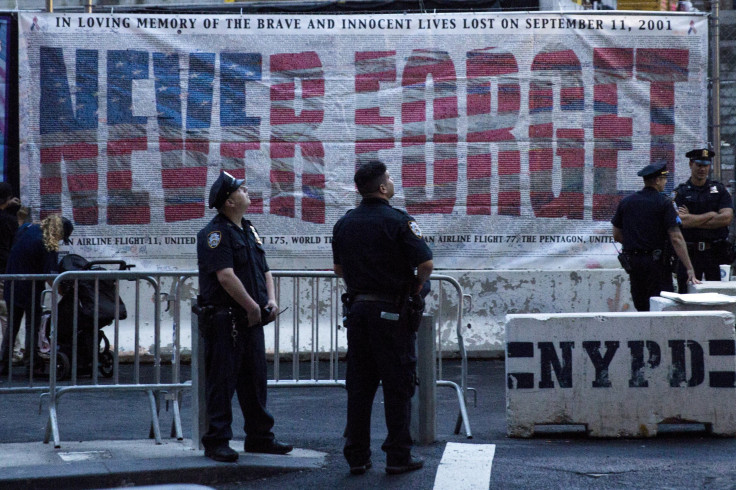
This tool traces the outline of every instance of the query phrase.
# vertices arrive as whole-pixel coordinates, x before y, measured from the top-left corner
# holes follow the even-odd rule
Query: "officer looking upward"
[[[238,400],[245,419],[244,430],[246,435],[244,447],[245,452],[285,454],[292,450],[292,446],[276,441],[272,432],[274,420],[266,408],[267,394],[267,372],[263,325],[274,320],[278,312],[272,275],[269,270],[261,240],[255,228],[243,217],[250,204],[250,199],[243,179],[236,179],[226,172],[222,172],[210,189],[209,207],[218,209],[218,214],[197,234],[200,297],[197,302],[207,313],[199,316],[204,332],[206,393],[208,429],[202,438],[206,456],[216,461],[235,462],[239,454],[230,447],[232,415],[231,403],[234,392],[238,393]]]
[[[623,244],[623,252],[630,265],[630,280],[631,294],[635,308],[639,311],[650,311],[649,297],[658,296],[661,291],[673,291],[670,265],[666,262],[663,253],[667,240],[670,240],[675,252],[686,270],[688,282],[698,283],[688,255],[684,239],[677,223],[677,213],[670,198],[662,194],[667,181],[666,163],[648,165],[636,174],[644,178],[644,189],[624,198],[619,204],[612,220],[614,240]]]
[[[682,223],[682,231],[695,272],[695,276],[700,279],[704,275],[706,280],[720,280],[720,264],[730,264],[730,244],[727,240],[729,232],[729,226],[733,219],[733,203],[730,195],[723,184],[708,178],[714,152],[708,149],[696,149],[687,153],[691,175],[687,182],[681,184],[674,190],[674,197]],[[678,292],[687,292],[687,273],[681,264],[678,268]]]
[[[405,212],[391,207],[389,201],[394,194],[394,184],[385,165],[379,161],[368,161],[357,169],[353,180],[363,200],[356,209],[347,212],[334,226],[332,248],[335,273],[345,281],[347,288],[345,323],[348,343],[346,380],[348,396],[346,439],[344,453],[352,474],[362,474],[371,467],[370,428],[372,404],[379,382],[383,385],[385,419],[388,433],[382,447],[386,454],[386,473],[397,474],[420,469],[424,461],[411,455],[412,440],[410,435],[411,401],[416,382],[415,328],[407,307],[410,296],[419,294],[433,269],[432,254],[422,238],[421,231],[415,220]]]

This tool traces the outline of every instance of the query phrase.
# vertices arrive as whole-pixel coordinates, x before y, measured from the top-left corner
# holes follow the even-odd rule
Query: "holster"
[[[620,252],[618,255],[618,259],[622,267],[625,271],[625,272],[630,274],[632,270],[632,266],[628,255],[624,252]]]
[[[342,309],[342,316],[343,326],[347,327],[346,323],[352,304],[353,300],[353,296],[349,293],[346,292],[341,295]]]
[[[197,315],[199,328],[201,331],[205,331],[209,326],[211,322],[212,315],[215,313],[216,307],[211,305],[204,305],[200,295],[197,295],[197,303],[192,306],[192,312]]]
[[[425,307],[425,302],[423,297],[417,293],[408,297],[405,307],[408,325],[413,332],[417,332],[421,324],[423,314]]]

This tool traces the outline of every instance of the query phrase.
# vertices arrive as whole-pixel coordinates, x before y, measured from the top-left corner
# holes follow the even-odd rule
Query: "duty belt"
[[[656,253],[661,254],[662,251],[659,249],[655,250],[633,249],[625,249],[624,248],[623,253],[633,256],[636,256],[651,255]]]
[[[712,242],[687,242],[687,247],[691,249],[699,251],[703,251],[711,249],[713,244]]]
[[[353,302],[385,302],[397,304],[400,303],[403,298],[401,296],[381,294],[367,293],[360,293],[353,296]]]

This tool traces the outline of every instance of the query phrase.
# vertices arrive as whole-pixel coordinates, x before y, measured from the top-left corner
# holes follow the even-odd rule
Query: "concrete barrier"
[[[650,312],[677,311],[728,311],[736,316],[736,297],[733,298],[733,302],[729,304],[721,304],[717,305],[709,304],[704,304],[686,303],[675,301],[671,299],[662,297],[650,297]]]
[[[513,437],[531,437],[538,425],[579,425],[584,427],[588,435],[596,437],[651,437],[656,435],[659,424],[701,423],[713,434],[736,436],[736,336],[734,332],[734,315],[725,311],[699,311],[695,312],[666,312],[508,315],[506,328],[507,434]]]
[[[700,284],[688,284],[688,293],[718,293],[736,297],[736,281],[704,281]]]

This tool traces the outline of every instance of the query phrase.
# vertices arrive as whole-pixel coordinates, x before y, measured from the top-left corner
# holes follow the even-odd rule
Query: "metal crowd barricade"
[[[268,387],[345,387],[345,378],[341,377],[338,363],[340,354],[346,352],[347,344],[342,326],[341,303],[342,283],[334,273],[325,271],[272,271],[277,301],[284,314],[279,316],[273,324],[266,326],[268,351],[271,346],[273,354],[273,377],[268,380]],[[459,411],[454,433],[458,434],[462,423],[468,438],[472,437],[466,406],[466,394],[475,389],[467,387],[467,358],[462,335],[463,306],[468,297],[464,295],[460,284],[450,276],[435,274],[431,276],[434,292],[428,302],[428,311],[436,320],[438,345],[442,346],[442,340],[449,335],[442,326],[446,324],[455,327],[458,348],[461,359],[461,381],[459,385],[453,381],[442,379],[442,359],[447,353],[447,349],[437,348],[437,386],[451,387],[458,396]],[[198,447],[199,436],[204,428],[204,400],[199,392],[197,374],[202,375],[203,354],[197,343],[197,334],[192,333],[193,419],[193,443]],[[447,294],[443,285],[457,293],[456,310],[449,322],[443,309]],[[182,280],[177,287],[175,306],[178,310],[186,299],[182,296],[183,283],[197,272],[180,272]],[[291,362],[291,372],[289,377],[282,372],[282,362]],[[320,369],[320,361],[327,363],[326,372]],[[181,312],[176,312],[174,318],[181,318]],[[282,344],[287,344],[289,348],[282,351]],[[191,321],[196,325],[196,317]],[[270,338],[274,343],[269,346]]]
[[[0,276],[0,281],[9,281],[9,301],[6,306],[8,311],[8,320],[6,328],[2,333],[3,338],[9,334],[11,339],[7,343],[8,347],[7,352],[3,352],[0,356],[5,357],[3,363],[6,373],[0,376],[0,380],[8,386],[0,385],[0,395],[5,394],[40,393],[48,391],[49,387],[45,380],[37,385],[38,378],[35,374],[35,369],[40,361],[34,349],[26,353],[28,364],[27,368],[29,375],[27,383],[15,380],[12,372],[20,366],[13,366],[13,357],[14,345],[12,332],[15,327],[14,316],[17,308],[15,304],[16,296],[16,283],[20,281],[31,281],[31,308],[26,313],[23,318],[27,328],[31,331],[24,334],[29,335],[34,341],[38,333],[36,330],[37,316],[36,293],[38,287],[37,282],[47,283],[55,279],[56,275],[20,274],[5,274]],[[20,330],[20,324],[16,327]]]
[[[157,395],[162,392],[177,393],[191,388],[191,382],[179,382],[179,325],[175,316],[173,339],[174,346],[172,360],[172,383],[161,382],[161,308],[160,303],[162,278],[172,278],[176,283],[182,273],[176,272],[86,270],[66,272],[55,277],[52,287],[50,334],[50,359],[57,359],[59,326],[58,307],[61,282],[73,280],[75,297],[73,315],[71,379],[68,383],[57,380],[57,362],[50,362],[48,394],[49,400],[49,415],[44,442],[48,443],[52,437],[56,448],[60,447],[59,423],[57,412],[57,405],[62,395],[73,392],[117,391],[122,392],[144,392],[148,397],[151,413],[151,432],[158,445],[162,443],[159,424]],[[78,303],[79,280],[94,281],[94,308],[91,376],[91,384],[80,384],[77,377],[78,331]],[[115,280],[115,309],[113,347],[112,384],[100,384],[98,376],[99,362],[99,289],[101,280]],[[134,372],[130,382],[121,381],[119,369],[119,341],[120,319],[119,289],[121,280],[135,281],[134,325],[135,329]],[[154,335],[154,382],[141,383],[139,346],[141,326],[141,300],[140,287],[141,281],[150,284],[154,292],[154,317],[153,321]],[[177,439],[183,439],[179,410],[180,396],[171,397],[174,407],[174,431]]]
[[[65,272],[59,275],[3,275],[0,279],[9,280],[11,320],[16,280],[51,281],[50,359],[57,359],[59,347],[58,338],[60,286],[62,282],[73,283],[74,302],[70,381],[57,380],[57,362],[49,362],[49,382],[37,383],[33,376],[33,366],[41,361],[33,351],[28,353],[31,364],[28,384],[13,380],[12,343],[9,343],[7,385],[0,384],[0,394],[38,392],[49,398],[49,416],[44,442],[53,439],[55,447],[60,447],[59,423],[57,409],[60,398],[66,393],[112,391],[146,393],[150,404],[152,436],[161,444],[158,414],[158,394],[168,392],[167,399],[173,402],[174,417],[171,435],[183,440],[180,411],[181,393],[199,381],[193,365],[192,381],[181,382],[180,373],[181,355],[180,338],[182,327],[181,304],[189,299],[188,291],[194,288],[190,281],[198,276],[196,271],[128,271],[89,270]],[[270,387],[345,387],[345,381],[340,372],[339,356],[346,351],[347,343],[342,327],[341,302],[342,283],[332,272],[296,271],[273,271],[277,296],[282,311],[290,308],[268,327],[272,340],[274,376],[268,382]],[[427,309],[437,320],[438,366],[437,385],[450,387],[456,391],[460,409],[455,430],[458,434],[462,422],[468,437],[472,437],[466,407],[466,394],[474,389],[467,387],[467,360],[462,335],[463,304],[466,299],[458,282],[453,277],[435,274],[431,277],[435,285]],[[121,381],[119,366],[120,326],[118,299],[115,305],[115,317],[113,321],[112,380],[110,384],[101,383],[98,376],[99,362],[99,281],[114,280],[115,298],[119,299],[120,281],[135,281],[135,302],[127,321],[134,323],[135,332],[132,379]],[[94,281],[94,309],[92,349],[91,380],[83,382],[78,377],[79,281]],[[141,383],[139,344],[141,329],[141,283],[151,285],[154,299],[154,317],[153,382]],[[173,340],[171,383],[161,382],[161,311],[162,281],[170,279],[176,296],[173,301]],[[446,353],[441,346],[449,335],[444,324],[454,324],[462,363],[460,384],[442,378],[442,360]],[[446,289],[443,284],[456,291],[457,299],[451,304],[456,310],[450,312],[454,318],[448,321],[444,312]],[[291,362],[290,376],[282,367],[284,362]],[[193,335],[192,354],[194,364],[196,342]],[[35,339],[38,333],[32,328],[30,334]]]

